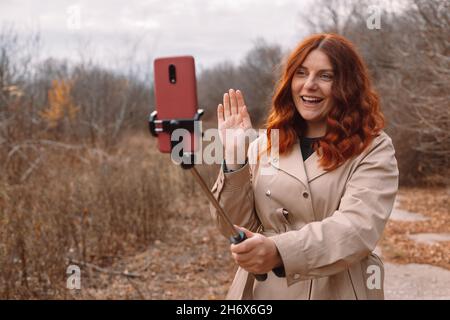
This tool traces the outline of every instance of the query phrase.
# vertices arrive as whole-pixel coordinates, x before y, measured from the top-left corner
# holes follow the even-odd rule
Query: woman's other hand
[[[236,263],[247,271],[254,274],[262,274],[267,273],[273,269],[281,266],[282,262],[281,258],[274,242],[270,238],[258,233],[254,233],[242,227],[235,226],[244,232],[247,238],[246,240],[238,244],[232,244],[230,248],[233,257]]]

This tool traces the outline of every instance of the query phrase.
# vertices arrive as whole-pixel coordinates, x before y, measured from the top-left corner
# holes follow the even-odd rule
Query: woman
[[[233,153],[236,148],[245,144],[245,132],[253,128],[241,92],[230,89],[217,109],[220,135],[225,151],[224,163],[212,191],[234,223],[244,231],[248,239],[236,245],[231,245],[231,253],[239,267],[227,296],[228,299],[383,299],[383,263],[373,252],[391,212],[398,187],[398,170],[392,141],[383,130],[384,119],[379,106],[379,100],[371,85],[366,67],[352,44],[341,36],[333,34],[317,34],[302,41],[288,59],[276,89],[267,121],[267,133],[260,136],[248,145],[247,160],[244,165],[236,163]],[[279,156],[270,156],[263,162],[261,154],[267,154],[277,143]],[[210,211],[225,235],[225,228],[212,205]],[[268,273],[267,281],[257,281],[253,275]],[[279,141],[272,141],[270,132],[278,129]],[[271,270],[284,270],[284,276],[277,276]],[[271,174],[261,174],[268,169],[274,170]]]

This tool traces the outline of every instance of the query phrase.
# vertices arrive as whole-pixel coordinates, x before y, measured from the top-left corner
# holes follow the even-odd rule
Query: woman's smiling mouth
[[[324,99],[320,97],[312,96],[303,95],[299,97],[301,98],[301,99],[306,106],[315,106],[324,100]]]

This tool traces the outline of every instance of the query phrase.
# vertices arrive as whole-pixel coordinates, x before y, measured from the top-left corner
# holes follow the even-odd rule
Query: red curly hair
[[[323,151],[320,156],[318,145],[314,148],[320,157],[319,164],[327,171],[332,171],[341,165],[347,160],[361,153],[372,141],[384,127],[385,121],[380,109],[379,99],[372,86],[367,68],[351,42],[340,35],[323,33],[310,36],[301,42],[288,58],[276,87],[266,124],[267,144],[266,152],[270,152],[272,145],[270,133],[272,129],[279,129],[279,155],[290,152],[298,137],[303,135],[306,129],[306,123],[297,110],[295,106],[291,92],[291,82],[296,70],[302,65],[309,53],[315,50],[320,50],[327,55],[332,65],[334,74],[332,88],[333,105],[327,116],[327,127],[325,136],[318,142]]]

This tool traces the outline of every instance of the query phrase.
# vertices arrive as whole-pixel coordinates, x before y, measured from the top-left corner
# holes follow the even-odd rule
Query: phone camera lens
[[[176,84],[176,70],[175,65],[171,64],[169,66],[169,79],[170,83],[174,84],[175,82]]]

